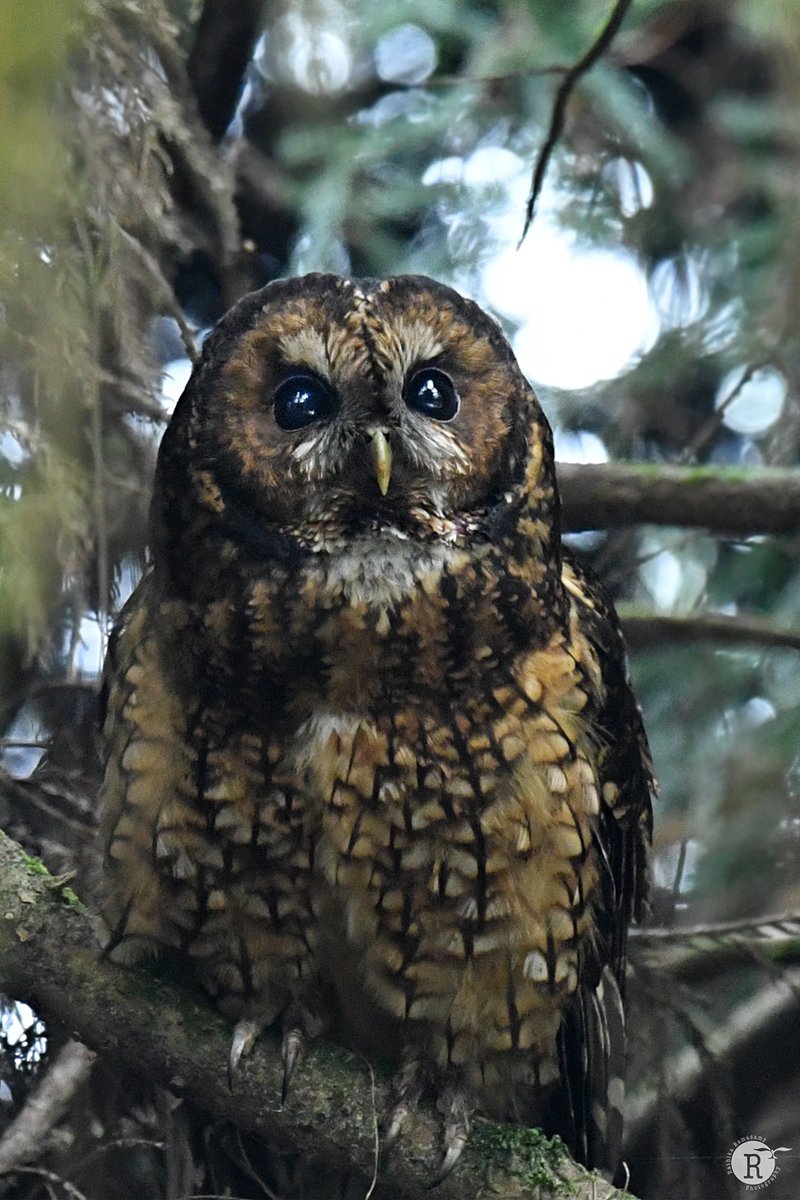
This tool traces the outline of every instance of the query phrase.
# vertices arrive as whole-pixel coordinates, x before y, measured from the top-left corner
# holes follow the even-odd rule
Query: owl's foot
[[[304,1055],[309,1038],[320,1032],[321,1022],[303,1003],[293,1002],[284,1015],[281,1054],[284,1069],[282,1085],[281,1103],[285,1104],[294,1070]],[[243,1016],[235,1025],[228,1061],[228,1084],[232,1092],[242,1058],[249,1054],[261,1033],[270,1022]]]
[[[250,1053],[265,1025],[250,1018],[242,1018],[236,1023],[230,1048],[227,1073],[229,1088],[232,1092],[234,1083],[242,1057]]]
[[[444,1180],[458,1161],[468,1140],[471,1123],[471,1107],[462,1088],[456,1084],[450,1084],[444,1090],[437,1103],[437,1107],[444,1115],[444,1145],[445,1151],[439,1169],[429,1186],[434,1187]]]
[[[408,1118],[416,1109],[423,1093],[432,1083],[431,1065],[417,1054],[406,1056],[400,1068],[391,1080],[388,1114],[384,1124],[383,1145],[385,1154],[389,1151],[401,1132]],[[471,1109],[466,1093],[458,1080],[451,1080],[440,1093],[437,1106],[444,1119],[443,1137],[444,1153],[438,1168],[429,1186],[434,1188],[445,1179],[460,1158],[469,1136]]]

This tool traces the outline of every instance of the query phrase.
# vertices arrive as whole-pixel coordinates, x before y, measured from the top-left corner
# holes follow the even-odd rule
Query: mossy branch
[[[276,1040],[264,1036],[242,1069],[231,1092],[225,1073],[231,1031],[205,999],[152,965],[126,969],[100,959],[94,921],[82,906],[10,839],[0,832],[0,990],[31,1004],[47,1023],[68,1031],[93,1050],[158,1085],[168,1087],[211,1114],[264,1139],[277,1149],[304,1154],[330,1167],[361,1173],[366,1197],[375,1171],[377,1123],[387,1101],[386,1080],[374,1077],[365,1060],[325,1043],[313,1047],[295,1074],[287,1107],[279,1106],[282,1069]],[[396,1146],[371,1195],[377,1200],[410,1200],[433,1194],[439,1200],[503,1196],[504,1200],[542,1200],[551,1195],[579,1200],[611,1200],[622,1195],[597,1176],[589,1175],[570,1160],[563,1149],[534,1130],[478,1122],[469,1146],[451,1175],[431,1194],[429,1185],[439,1152],[440,1122],[433,1108],[422,1108]]]
[[[566,532],[643,524],[704,527],[723,534],[796,533],[800,528],[800,471],[788,469],[749,469],[651,464],[609,463],[605,464],[560,464],[557,469],[562,502],[563,526]]]

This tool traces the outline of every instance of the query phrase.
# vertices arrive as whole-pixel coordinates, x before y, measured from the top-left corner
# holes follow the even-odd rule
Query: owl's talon
[[[396,1141],[411,1110],[407,1104],[398,1104],[392,1109],[387,1127],[383,1136],[383,1145],[385,1150],[389,1150]]]
[[[466,1136],[459,1141],[451,1143],[448,1147],[443,1158],[438,1171],[428,1185],[429,1190],[441,1184],[450,1173],[460,1158],[466,1143]]]
[[[282,1056],[284,1067],[281,1102],[285,1105],[287,1098],[291,1079],[296,1066],[305,1051],[306,1042],[304,1033],[299,1028],[292,1028],[284,1033],[282,1045]]]
[[[383,1138],[384,1149],[388,1151],[398,1138],[409,1115],[416,1110],[420,1098],[428,1080],[428,1071],[423,1059],[416,1057],[408,1057],[393,1078],[391,1084],[391,1098]]]
[[[460,1158],[468,1139],[470,1130],[470,1106],[464,1093],[458,1087],[450,1087],[444,1093],[438,1106],[445,1114],[444,1138],[445,1152],[438,1171],[429,1185],[431,1189],[441,1183],[450,1173]]]
[[[227,1074],[229,1090],[233,1091],[236,1074],[242,1057],[250,1053],[261,1031],[261,1026],[256,1022],[250,1019],[241,1019],[235,1027],[229,1054]]]

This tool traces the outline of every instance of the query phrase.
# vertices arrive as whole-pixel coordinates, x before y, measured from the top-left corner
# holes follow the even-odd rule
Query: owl
[[[624,1040],[623,999],[627,926],[645,908],[653,776],[615,613],[599,587],[562,547],[551,431],[500,327],[474,303],[428,278],[349,279],[319,274],[273,283],[239,302],[210,336],[160,447],[151,517],[151,566],[120,616],[105,670],[103,822],[106,915],[113,953],[163,947],[191,960],[203,985],[233,1022],[232,1067],[268,1025],[281,1031],[286,1084],[309,1039],[322,1033],[395,1067],[385,1137],[391,1142],[423,1094],[434,1096],[443,1115],[443,1173],[458,1159],[473,1112],[557,1130],[585,1165],[612,1170],[620,1150]]]

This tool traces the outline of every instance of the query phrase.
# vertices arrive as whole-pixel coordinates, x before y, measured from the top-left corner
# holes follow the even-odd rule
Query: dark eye
[[[297,430],[329,417],[336,407],[336,397],[330,386],[313,376],[305,375],[294,375],[283,381],[276,389],[273,402],[275,420],[283,430]]]
[[[439,421],[451,421],[456,415],[460,406],[460,399],[451,378],[444,371],[431,367],[421,369],[414,374],[407,383],[404,392],[404,399],[409,408],[424,415]]]

